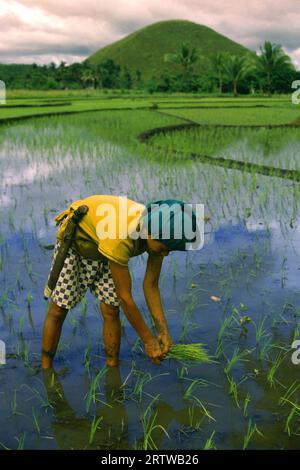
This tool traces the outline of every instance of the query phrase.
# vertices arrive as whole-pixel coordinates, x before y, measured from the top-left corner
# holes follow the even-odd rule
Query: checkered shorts
[[[61,272],[56,285],[51,297],[57,305],[68,310],[74,307],[84,296],[89,286],[92,294],[98,298],[102,302],[117,307],[119,306],[119,301],[117,297],[108,261],[88,259],[84,258],[71,247],[70,247]],[[52,258],[51,270],[53,265],[57,252],[61,242],[56,240]]]

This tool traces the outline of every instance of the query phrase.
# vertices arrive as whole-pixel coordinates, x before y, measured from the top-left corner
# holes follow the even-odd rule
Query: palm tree
[[[219,92],[222,93],[223,91],[223,83],[225,71],[224,66],[226,58],[226,54],[223,52],[218,52],[210,56],[210,61],[213,68],[213,75],[217,77],[219,82]]]
[[[90,69],[84,69],[80,77],[81,81],[87,86],[91,83],[93,86],[94,88],[95,86],[95,76],[92,70]]]
[[[187,73],[192,67],[194,63],[198,60],[198,56],[195,47],[191,47],[188,42],[183,42],[180,51],[177,53],[168,53],[164,55],[164,61],[167,62],[181,65],[183,71],[184,77]]]
[[[266,82],[268,95],[270,98],[272,91],[272,82],[275,75],[279,74],[288,69],[292,69],[293,67],[290,57],[285,53],[280,45],[271,43],[270,41],[265,41],[264,45],[260,47],[260,54],[256,58],[256,66],[261,76],[266,79]]]
[[[243,56],[229,55],[227,53],[224,63],[224,70],[227,76],[228,80],[232,83],[234,97],[238,97],[238,93],[237,89],[239,82],[245,78],[249,74],[252,69],[247,57]]]

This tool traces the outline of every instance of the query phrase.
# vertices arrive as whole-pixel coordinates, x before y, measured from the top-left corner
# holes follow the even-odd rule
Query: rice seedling
[[[192,297],[190,301],[186,306],[183,313],[182,320],[182,325],[181,334],[179,340],[181,341],[185,340],[186,336],[187,336],[187,332],[191,332],[192,326],[189,322],[189,320],[196,306],[197,302],[197,300],[196,296],[192,296]]]
[[[193,403],[191,407],[188,408],[189,426],[192,429],[196,431],[199,431],[201,428],[203,418],[202,417],[199,421],[195,421],[196,417],[195,412],[195,403]]]
[[[224,352],[223,339],[225,333],[233,323],[235,318],[238,314],[239,313],[237,308],[233,308],[233,309],[230,315],[224,319],[221,325],[219,332],[218,331],[217,348],[215,354],[215,355],[218,359],[223,352]]]
[[[36,398],[40,403],[42,408],[47,412],[48,410],[53,408],[49,400],[47,393],[44,394],[44,395],[37,389],[26,384],[24,384],[24,387],[31,391],[33,394],[31,398],[29,399]],[[54,374],[52,374],[52,378],[53,384],[51,385],[53,388],[54,384]]]
[[[137,376],[137,378],[134,384],[133,388],[128,396],[128,398],[134,399],[140,403],[141,403],[143,394],[147,395],[146,394],[144,390],[145,386],[151,381],[159,377],[166,376],[170,375],[168,374],[170,373],[164,373],[153,376],[149,372],[145,372],[135,369],[134,368],[134,363],[131,371],[122,386],[123,387],[128,380],[131,375]]]
[[[23,314],[20,319],[19,322],[19,334],[21,338],[23,335],[24,325],[26,318],[25,314]]]
[[[19,342],[18,345],[17,352],[22,359],[24,363],[25,366],[28,367],[30,366],[30,352],[28,344],[27,345],[26,341],[23,341],[22,344],[21,348],[19,350]]]
[[[295,415],[299,416],[300,414],[300,409],[294,404],[292,404],[292,406],[286,420],[284,430],[288,435],[290,438],[293,433],[290,426]]]
[[[138,348],[142,351],[141,345],[142,343],[140,339],[141,338],[137,338],[134,344],[131,349],[131,352],[134,353]]]
[[[13,393],[11,404],[12,414],[15,415],[19,414],[17,410],[17,390],[15,389],[14,388]]]
[[[89,342],[88,343],[86,346],[84,354],[84,367],[88,372],[90,378],[90,356],[91,346]]]
[[[248,416],[248,406],[250,402],[251,398],[249,392],[247,392],[247,394],[244,400],[243,413],[243,414],[246,419]]]
[[[184,394],[184,399],[188,399],[191,395],[194,390],[195,387],[200,386],[206,386],[210,385],[210,383],[203,379],[194,379],[196,380],[189,379],[185,379],[191,381],[191,383],[187,389]]]
[[[267,331],[265,327],[265,322],[267,318],[266,316],[262,317],[261,317],[257,325],[254,321],[252,322],[254,327],[255,331],[256,344],[259,345],[263,339],[267,338],[270,334],[271,333],[267,333]]]
[[[215,435],[216,431],[214,430],[208,439],[207,439],[203,448],[203,450],[207,450],[216,449],[216,447],[215,447],[213,439]]]
[[[202,410],[204,414],[209,420],[216,421],[216,420],[210,413],[207,408],[201,400],[197,397],[193,395],[191,398],[196,401],[196,402],[200,407]]]
[[[166,357],[168,359],[174,359],[181,362],[188,363],[208,363],[212,361],[212,360],[204,348],[202,343],[196,343],[194,344],[173,344],[170,349]]]
[[[158,400],[160,395],[156,395],[151,401],[142,415],[140,419],[142,424],[143,429],[143,433],[142,450],[158,450],[156,443],[154,439],[153,434],[156,430],[161,430],[166,437],[170,439],[169,435],[164,427],[156,422],[158,412],[157,410],[153,412],[153,407],[154,403]]]
[[[240,408],[239,402],[238,399],[238,385],[234,380],[232,376],[228,375],[226,375],[229,383],[229,391],[228,393],[234,397],[234,400],[238,408]]]
[[[188,376],[188,367],[184,366],[180,366],[182,367],[179,369],[177,369],[177,375],[179,379],[184,379],[187,374]]]
[[[263,437],[263,434],[258,429],[256,424],[252,424],[252,420],[250,419],[249,418],[248,425],[246,432],[244,436],[243,450],[245,450],[249,445],[255,433],[256,433],[260,436]]]
[[[280,366],[284,360],[285,358],[285,354],[280,350],[275,359],[272,363],[270,370],[268,372],[267,376],[267,380],[271,387],[275,387],[275,383],[278,382],[279,384],[278,380],[275,379],[275,375]]]
[[[296,394],[296,392],[299,390],[300,384],[299,380],[295,380],[290,386],[283,396],[281,396],[278,402],[279,405],[282,406],[287,404],[291,405],[289,413],[286,419],[284,430],[290,437],[292,434],[291,425],[293,420],[295,416],[300,416],[300,407],[297,402],[295,404],[295,402],[291,400],[292,396]]]
[[[32,413],[34,426],[38,434],[40,434],[40,427],[37,415],[36,414],[34,407],[32,407]]]
[[[18,450],[23,450],[25,446],[26,433],[25,432],[19,437],[16,436],[15,438],[18,444],[17,449]]]
[[[124,389],[132,374],[134,373],[136,364],[134,363],[136,362],[132,361],[132,366],[130,371],[123,382],[122,383],[119,388],[120,390],[123,389]]]
[[[34,320],[33,322],[33,317],[32,313],[31,308],[28,308],[28,321],[30,326],[33,332],[34,330],[35,332]]]
[[[284,395],[280,397],[279,401],[278,402],[279,405],[282,405],[288,400],[296,393],[300,386],[300,382],[297,380],[295,380],[290,386]]]
[[[284,257],[281,264],[281,268],[280,272],[281,276],[281,288],[284,288],[285,286],[285,282],[287,279],[287,270],[286,265],[287,259],[288,258]]]
[[[31,291],[28,291],[27,296],[27,306],[30,311],[31,305],[32,295]]]
[[[107,370],[107,366],[104,366],[98,373],[91,382],[90,385],[89,390],[85,397],[86,405],[86,412],[89,413],[92,403],[95,404],[100,401],[98,397],[97,398],[98,395],[96,391],[98,387],[100,379],[106,374]]]
[[[98,419],[95,415],[91,424],[89,438],[89,445],[92,445],[93,442],[95,437],[96,431],[100,428],[100,424],[103,419],[103,416],[98,417]]]
[[[3,449],[8,450],[12,450],[12,449],[6,446],[1,442],[0,441],[0,445]]]
[[[149,372],[145,373],[140,371],[136,371],[137,376],[137,380],[136,381],[131,395],[134,397],[137,397],[139,402],[141,402],[144,389],[145,385],[152,380],[152,376]]]
[[[258,358],[261,360],[268,358],[268,354],[270,350],[271,351],[273,347],[273,341],[271,337],[269,336],[262,345],[260,345],[258,352]]]
[[[249,353],[252,352],[248,350],[240,351],[239,347],[237,346],[234,350],[231,358],[230,359],[226,358],[227,362],[226,366],[224,368],[224,372],[226,376],[228,376],[231,370],[238,362],[246,361],[248,360],[244,358],[247,356],[249,356]]]

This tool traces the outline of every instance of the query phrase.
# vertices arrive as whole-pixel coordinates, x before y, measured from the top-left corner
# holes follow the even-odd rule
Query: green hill
[[[177,65],[165,63],[163,59],[165,53],[174,53],[179,50],[182,42],[187,41],[193,46],[197,48],[199,55],[206,57],[210,54],[219,51],[229,52],[238,55],[244,55],[250,52],[247,48],[218,33],[212,29],[205,26],[184,20],[171,20],[154,23],[133,33],[122,39],[100,49],[89,57],[87,60],[91,65],[96,65],[106,59],[113,59],[114,62],[122,66],[127,66],[130,72],[135,72],[137,69],[141,71],[143,80],[146,80],[165,71],[174,72],[179,69]],[[198,61],[194,68],[195,72],[200,72],[204,62]]]

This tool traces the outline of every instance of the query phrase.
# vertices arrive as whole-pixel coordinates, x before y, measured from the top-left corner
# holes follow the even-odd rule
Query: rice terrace
[[[214,92],[118,87],[112,88],[88,84],[80,89],[27,89],[7,86],[6,104],[0,105],[0,286],[0,339],[6,347],[6,360],[0,363],[0,449],[132,449],[136,450],[225,449],[300,449],[300,391],[299,366],[292,359],[295,341],[300,339],[300,243],[299,220],[300,184],[300,106],[292,102],[293,90],[289,82],[290,92],[268,92],[268,85],[253,92],[235,92],[226,73],[222,93],[216,77]],[[151,200],[176,199],[205,204],[204,248],[194,252],[173,252],[164,261],[160,282],[163,306],[174,344],[159,367],[149,361],[139,338],[121,310],[121,363],[116,367],[106,366],[98,300],[89,293],[66,317],[53,369],[42,371],[40,363],[42,330],[48,303],[43,297],[57,230],[53,219],[74,201],[88,197],[93,194],[119,194],[144,204]],[[155,332],[155,326],[146,304],[142,287],[147,257],[144,253],[129,262],[134,298],[150,330]],[[117,61],[118,56],[103,48],[103,60],[110,55]],[[170,71],[177,69],[175,60]]]

